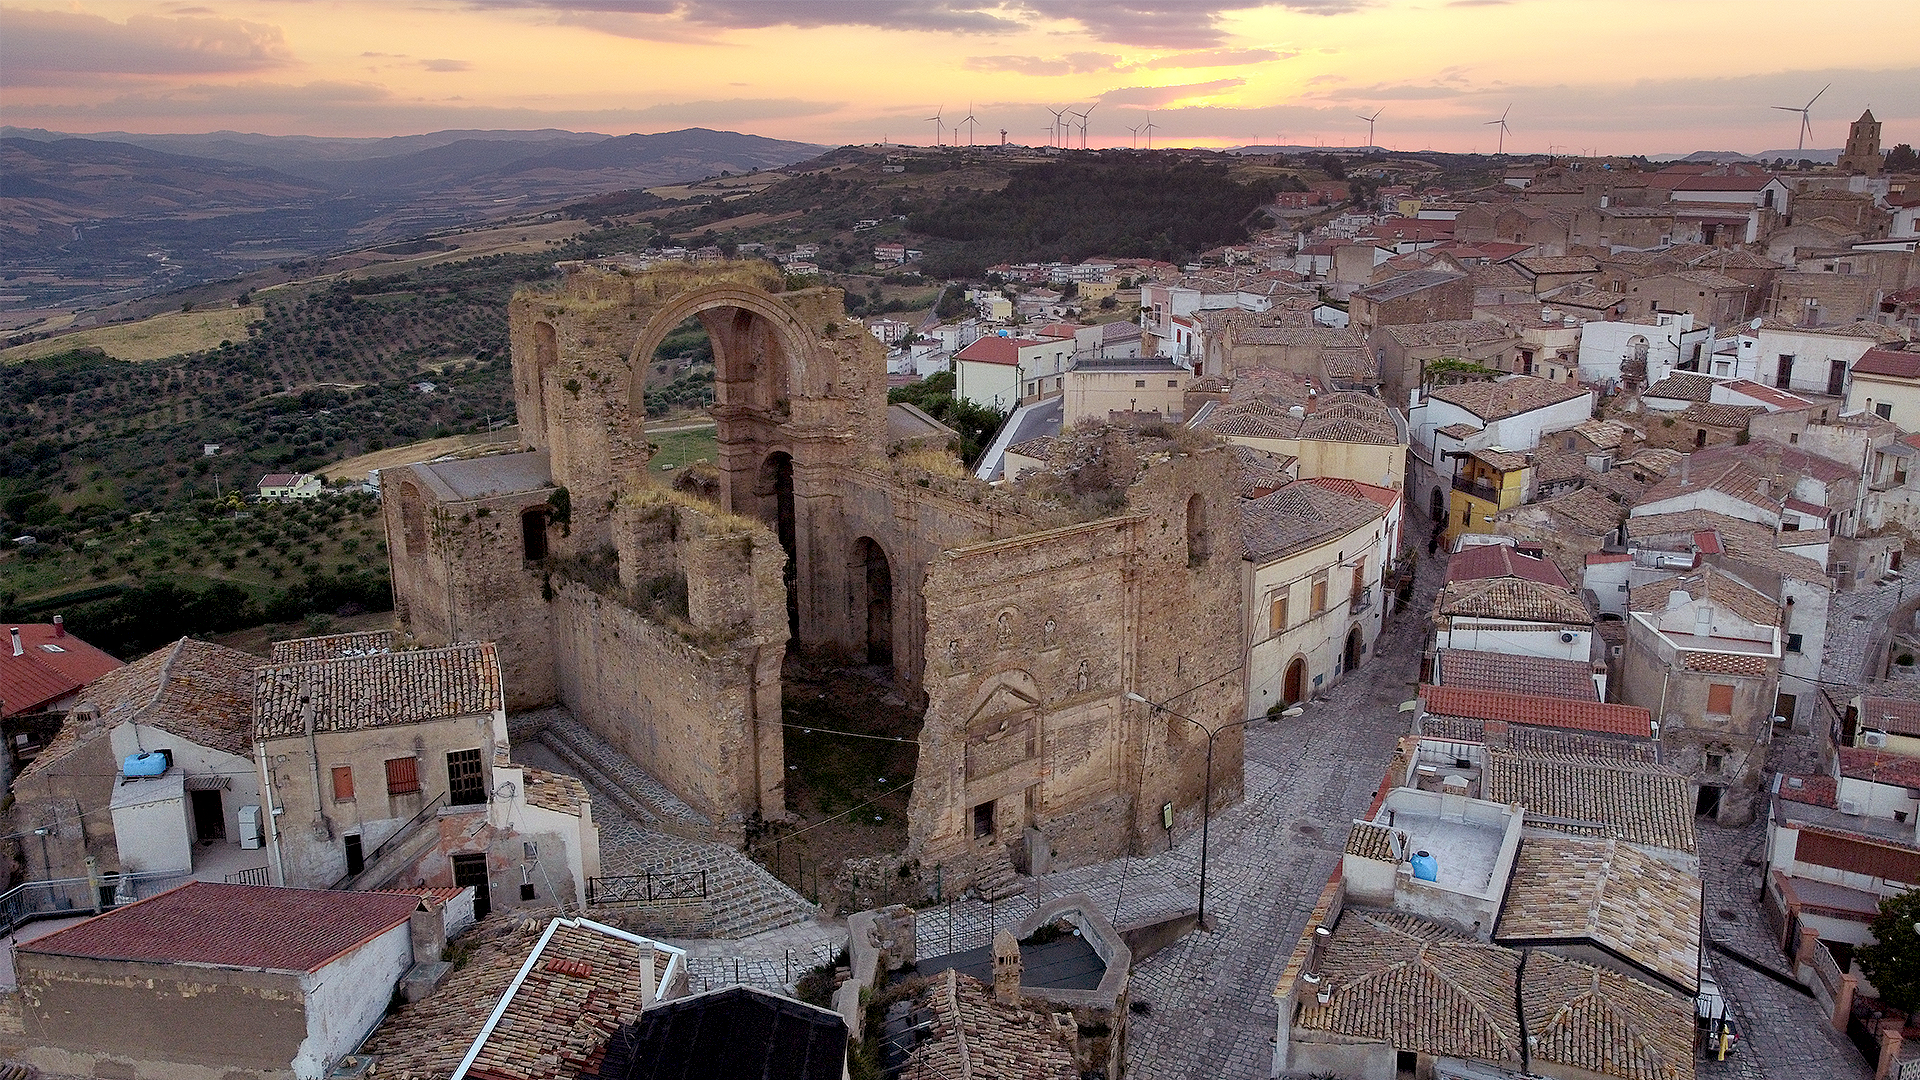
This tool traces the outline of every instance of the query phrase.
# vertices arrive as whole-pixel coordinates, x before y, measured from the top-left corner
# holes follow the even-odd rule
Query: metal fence
[[[1812,968],[1816,977],[1826,990],[1830,1000],[1838,998],[1843,975],[1836,960],[1824,943],[1817,943],[1812,953]]]
[[[102,874],[97,878],[73,878],[26,882],[0,895],[0,935],[9,934],[21,924],[41,919],[96,914],[157,893],[187,880],[191,870],[176,870]]]
[[[270,879],[269,866],[253,867],[225,875],[225,883],[266,886],[271,884]]]
[[[592,877],[588,879],[586,903],[590,905],[651,902],[669,900],[702,899],[708,896],[706,871],[702,870],[682,873],[650,872],[639,874]]]

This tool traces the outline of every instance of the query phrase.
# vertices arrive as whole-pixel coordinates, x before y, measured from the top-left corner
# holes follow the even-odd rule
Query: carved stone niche
[[[1041,729],[1042,700],[1031,676],[1022,670],[995,676],[965,724],[965,776],[969,784],[999,775],[1025,763],[1038,761]]]

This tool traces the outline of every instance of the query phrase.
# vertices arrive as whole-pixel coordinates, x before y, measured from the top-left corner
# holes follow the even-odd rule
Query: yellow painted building
[[[1498,512],[1522,505],[1533,466],[1528,455],[1496,448],[1473,450],[1460,460],[1451,487],[1446,535],[1449,541],[1464,533],[1493,533],[1493,518]]]

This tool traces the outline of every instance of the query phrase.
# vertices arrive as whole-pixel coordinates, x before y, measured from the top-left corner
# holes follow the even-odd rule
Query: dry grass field
[[[223,340],[240,341],[246,339],[246,326],[263,315],[260,306],[241,308],[212,308],[202,311],[172,312],[131,323],[88,329],[28,343],[0,351],[0,362],[10,363],[61,353],[82,346],[97,347],[116,359],[131,361],[153,360],[218,347]]]
[[[420,441],[359,455],[323,467],[316,472],[327,477],[329,481],[364,481],[370,471],[427,461],[468,450],[492,446],[512,446],[518,439],[518,426],[509,426],[486,434],[474,433]]]

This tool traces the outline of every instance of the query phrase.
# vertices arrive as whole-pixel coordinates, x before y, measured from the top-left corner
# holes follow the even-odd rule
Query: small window
[[[344,850],[346,865],[346,874],[351,875],[357,875],[364,870],[364,857],[361,834],[349,834],[344,837]]]
[[[1315,615],[1321,614],[1326,610],[1327,604],[1328,582],[1324,576],[1313,581],[1311,595],[1311,612]]]
[[[1178,380],[1170,379],[1167,383],[1168,388],[1178,388]]]
[[[1135,388],[1143,388],[1147,385],[1145,379],[1135,380]]]
[[[520,898],[523,902],[528,901],[532,901],[536,899],[536,894],[535,885],[530,882],[523,882],[520,886]]]
[[[409,756],[386,760],[385,765],[388,795],[396,795],[419,793],[420,787],[416,758]]]
[[[1720,715],[1731,715],[1733,707],[1734,686],[1726,684],[1710,684],[1706,711],[1711,714]]]
[[[1793,653],[1801,653],[1803,646],[1803,635],[1798,633],[1792,633],[1787,635],[1786,646],[1785,644],[1786,651]]]
[[[1891,420],[1892,407],[1892,403],[1880,403],[1874,406],[1875,415],[1884,420]]]
[[[481,752],[478,748],[451,752],[447,755],[450,801],[451,805],[471,805],[482,804],[487,801],[485,782],[482,771]]]
[[[353,775],[351,766],[335,766],[331,769],[334,797],[335,803],[354,801],[354,788]]]
[[[1269,635],[1276,635],[1286,631],[1288,624],[1288,606],[1289,598],[1286,592],[1275,593],[1271,599],[1269,611]]]
[[[1724,767],[1724,756],[1717,753],[1707,753],[1705,759],[1706,771],[1713,774],[1718,774],[1722,772]]]
[[[976,805],[973,810],[974,838],[991,838],[995,832],[995,805],[991,802]]]

